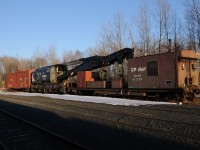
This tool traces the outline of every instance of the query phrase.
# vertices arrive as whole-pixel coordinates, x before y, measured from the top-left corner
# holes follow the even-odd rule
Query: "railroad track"
[[[51,150],[58,150],[56,149],[62,150],[66,149],[79,150],[86,149],[85,147],[60,136],[50,131],[44,129],[23,119],[18,117],[3,110],[0,110],[0,149],[10,150],[33,149],[42,150],[46,149]]]

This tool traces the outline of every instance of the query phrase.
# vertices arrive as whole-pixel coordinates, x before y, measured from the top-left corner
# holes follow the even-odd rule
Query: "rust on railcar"
[[[20,70],[14,73],[10,73],[6,75],[6,88],[9,89],[30,89],[31,83],[31,73],[35,70]]]
[[[16,77],[17,79],[17,74],[15,73],[8,73],[10,74],[6,74],[6,88],[9,89],[16,88],[17,86],[17,82]]]
[[[188,92],[193,92],[194,87],[200,86],[199,85],[199,64],[198,59],[200,59],[200,55],[194,51],[192,50],[181,50],[177,51],[170,51],[170,52],[153,55],[144,56],[140,57],[136,57],[132,59],[128,59],[128,87],[131,89],[157,89],[162,90],[169,89],[183,89]]]
[[[90,71],[81,71],[77,73],[77,87],[80,88],[86,88],[86,82],[89,81],[94,81],[94,79],[92,77],[92,72]]]
[[[175,58],[174,53],[164,53],[162,54],[150,55],[146,56],[138,57],[132,59],[128,59],[128,69],[129,67],[128,74],[128,84],[129,88],[133,88],[142,89],[147,88],[151,89],[162,88],[162,89],[169,88],[175,88],[175,69],[174,60]]]

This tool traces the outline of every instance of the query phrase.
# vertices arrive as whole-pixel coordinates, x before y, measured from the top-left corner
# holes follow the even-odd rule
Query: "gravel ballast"
[[[117,106],[84,102],[60,100],[43,97],[29,97],[6,95],[0,95],[0,108],[11,112],[54,132],[58,133],[63,136],[80,143],[91,149],[200,149],[200,106],[196,105],[170,105],[124,106]]]

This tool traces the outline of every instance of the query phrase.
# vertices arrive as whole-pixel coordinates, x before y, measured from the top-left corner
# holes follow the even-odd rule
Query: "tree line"
[[[179,18],[175,11],[168,2],[167,0],[156,0],[152,1],[151,8],[149,1],[143,0],[140,5],[137,16],[132,16],[129,22],[125,21],[124,16],[118,12],[113,15],[113,19],[109,22],[102,25],[95,47],[89,47],[84,53],[80,50],[63,50],[62,58],[58,58],[56,46],[52,45],[49,46],[46,51],[37,49],[33,52],[32,58],[21,58],[6,56],[0,56],[0,86],[4,85],[5,74],[18,71],[18,70],[39,68],[45,66],[59,63],[63,63],[85,57],[96,55],[107,55],[111,53],[126,47],[132,47],[135,49],[134,56],[148,55],[166,52],[169,51],[169,39],[172,39],[173,47],[174,50],[185,49],[189,49],[194,50],[199,53],[200,49],[200,0],[183,0],[184,11],[183,18]],[[113,70],[116,66],[115,64],[108,69]]]

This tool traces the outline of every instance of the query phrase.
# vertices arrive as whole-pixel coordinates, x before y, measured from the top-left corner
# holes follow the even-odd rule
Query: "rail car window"
[[[157,61],[152,61],[154,62],[147,62],[147,76],[158,76],[158,66]]]

